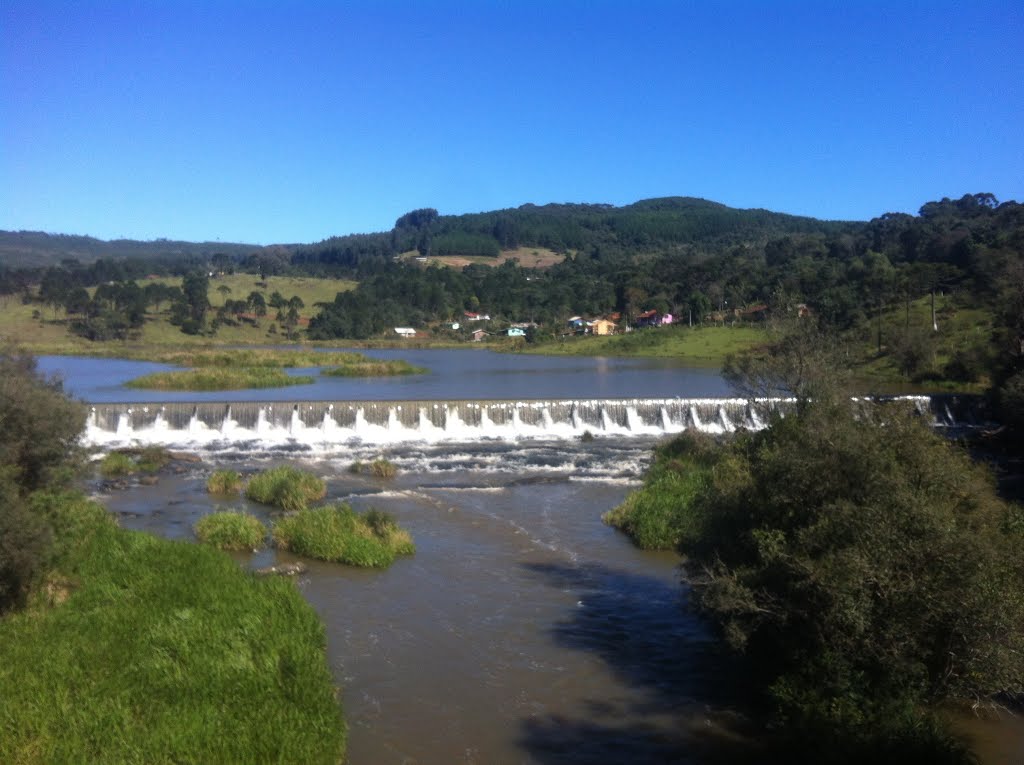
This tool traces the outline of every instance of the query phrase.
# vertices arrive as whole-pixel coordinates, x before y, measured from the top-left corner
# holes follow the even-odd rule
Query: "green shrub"
[[[309,472],[300,470],[291,466],[281,466],[257,474],[250,479],[246,488],[246,496],[254,501],[275,506],[288,511],[295,511],[305,509],[310,502],[323,498],[326,494],[326,486],[323,480]]]
[[[202,542],[223,550],[256,550],[263,546],[267,531],[266,527],[254,516],[242,512],[225,511],[210,514],[199,520],[195,525],[194,530],[198,539]]]
[[[305,510],[281,519],[273,527],[273,537],[278,546],[300,555],[326,561],[366,567],[385,567],[391,564],[397,555],[413,554],[415,548],[410,536],[387,514],[373,510],[362,516],[357,514],[346,504],[339,505]]]
[[[222,495],[232,495],[241,493],[243,483],[242,477],[239,472],[230,470],[217,470],[208,478],[206,486],[208,493]]]
[[[137,466],[134,460],[126,453],[119,451],[107,453],[101,461],[99,468],[101,475],[106,478],[115,478],[130,475],[138,470]]]
[[[980,700],[1024,694],[1024,538],[1006,530],[1015,524],[986,471],[927,427],[920,417],[896,405],[851,407],[848,398],[811,400],[764,431],[729,442],[699,497],[701,532],[681,541],[693,603],[715,623],[726,643],[744,656],[749,675],[766,689],[789,736],[806,744],[825,735],[836,741],[829,763],[846,751],[874,752],[877,761],[911,762],[904,754],[943,744],[933,736],[918,737],[927,725],[920,711],[944,700]],[[960,756],[947,746],[949,763]],[[901,718],[892,715],[894,709],[910,710]],[[880,728],[887,718],[899,727]]]

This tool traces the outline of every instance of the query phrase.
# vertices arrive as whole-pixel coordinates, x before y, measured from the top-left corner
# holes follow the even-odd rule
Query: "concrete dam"
[[[651,399],[543,400],[357,401],[288,401],[137,403],[92,404],[90,408],[85,441],[96,444],[198,444],[214,442],[291,441],[319,443],[398,443],[414,441],[457,441],[579,438],[584,435],[659,436],[692,429],[715,434],[763,428],[773,415],[784,415],[794,407],[791,399]],[[971,415],[969,406],[954,397],[913,396],[899,398],[938,425],[955,425]]]

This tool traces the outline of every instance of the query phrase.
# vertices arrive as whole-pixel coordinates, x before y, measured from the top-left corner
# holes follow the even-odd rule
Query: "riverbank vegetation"
[[[824,763],[885,762],[968,762],[966,748],[947,734],[935,711],[948,701],[994,707],[1024,696],[1024,538],[1019,531],[1021,510],[999,499],[989,470],[973,463],[962,449],[934,432],[912,409],[897,402],[853,404],[843,380],[843,347],[810,331],[787,336],[772,354],[738,361],[729,368],[748,392],[788,389],[798,397],[792,413],[771,419],[770,428],[720,441],[684,435],[660,449],[643,488],[607,517],[646,547],[676,547],[683,556],[691,604],[714,625],[772,711],[773,741],[783,761]]]
[[[358,515],[347,503],[338,505],[307,509],[281,518],[273,526],[273,538],[277,545],[296,554],[330,562],[369,567],[385,567],[393,563],[397,556],[414,554],[415,548],[409,533],[400,528],[390,515],[374,510]]]
[[[59,383],[40,379],[29,357],[6,351],[0,357],[0,599],[0,718],[4,720],[0,749],[2,762],[249,762],[272,761],[338,763],[345,755],[345,730],[324,652],[323,626],[292,584],[276,578],[257,579],[220,551],[119,529],[110,513],[69,486],[82,460],[76,443],[85,421],[83,407],[63,397]]]
[[[194,531],[199,541],[222,550],[240,551],[245,550],[254,551],[262,547],[267,535],[267,529],[259,519],[246,513],[230,511],[221,511],[206,515],[195,524]]]
[[[312,473],[286,465],[260,472],[249,479],[245,489],[246,497],[253,501],[273,506],[289,512],[303,510],[312,502],[326,497],[326,484],[322,479]]]
[[[685,432],[673,440],[656,448],[653,463],[645,475],[643,487],[630,493],[623,502],[602,516],[604,522],[624,532],[642,549],[657,550],[674,550],[685,540],[692,540],[700,529],[694,514],[687,510],[707,488],[711,481],[713,467],[718,458],[718,446],[712,436],[697,432]]]

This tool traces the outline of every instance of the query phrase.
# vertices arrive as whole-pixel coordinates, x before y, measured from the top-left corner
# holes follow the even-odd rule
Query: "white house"
[[[416,333],[415,329],[411,328],[403,327],[395,327],[394,330],[397,335],[404,337],[415,337]]]

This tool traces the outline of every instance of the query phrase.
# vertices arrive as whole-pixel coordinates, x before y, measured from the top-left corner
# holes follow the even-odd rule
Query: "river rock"
[[[305,573],[307,568],[303,563],[297,562],[292,563],[287,563],[254,569],[256,574],[264,576],[270,575],[291,576],[296,576]]]

